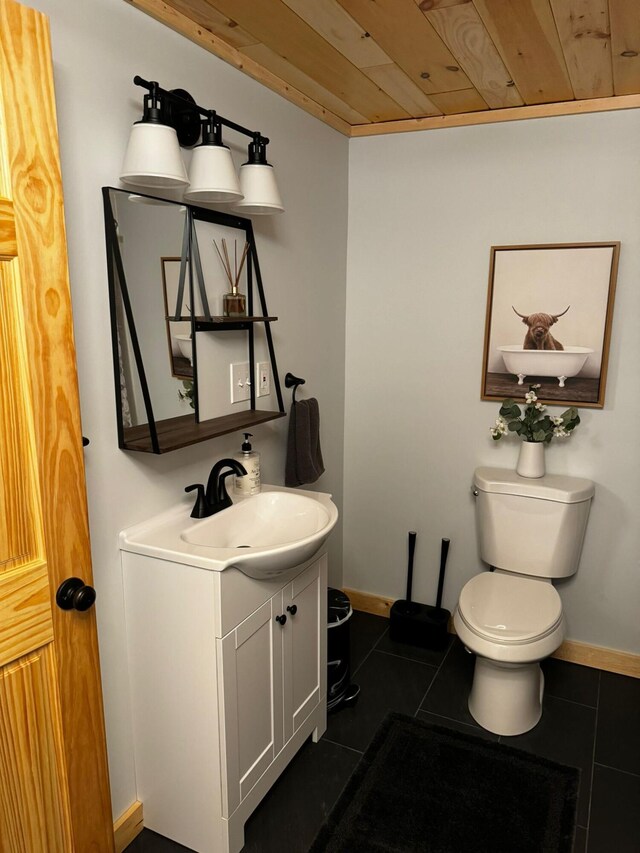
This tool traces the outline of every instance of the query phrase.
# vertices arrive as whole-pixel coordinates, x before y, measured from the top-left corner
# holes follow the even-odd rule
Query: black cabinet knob
[[[277,615],[274,620],[279,623],[283,627],[287,620],[287,616],[284,614],[280,615]]]
[[[294,605],[287,606],[286,610],[294,617],[297,612],[297,605],[293,604]]]
[[[64,580],[56,592],[56,602],[59,607],[64,610],[69,610],[74,609],[82,612],[91,608],[95,602],[96,598],[96,593],[94,588],[86,584],[79,578],[73,577]]]

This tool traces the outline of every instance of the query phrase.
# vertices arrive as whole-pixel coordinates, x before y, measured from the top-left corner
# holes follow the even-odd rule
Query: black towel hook
[[[295,397],[298,386],[305,384],[305,379],[299,378],[289,372],[285,375],[284,382],[286,388],[293,388],[292,403],[295,403],[296,401]]]

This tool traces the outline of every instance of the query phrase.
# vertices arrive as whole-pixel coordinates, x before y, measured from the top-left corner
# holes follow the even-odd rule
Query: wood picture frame
[[[191,337],[191,323],[190,318],[175,320],[170,318],[175,314],[181,261],[181,257],[161,257],[163,291],[165,310],[166,330],[170,363],[171,375],[176,378],[193,380],[194,376],[192,360],[185,352],[181,352],[177,336],[180,335],[183,339],[187,336]],[[187,281],[188,279],[188,261],[187,263]]]
[[[610,342],[620,245],[618,241],[584,243],[495,246],[491,248],[482,373],[481,399],[499,401],[506,398],[523,399],[531,384],[539,384],[538,397],[544,403],[581,407],[602,408],[604,404]]]

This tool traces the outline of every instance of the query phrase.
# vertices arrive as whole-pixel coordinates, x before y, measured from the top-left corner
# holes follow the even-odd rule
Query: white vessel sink
[[[184,503],[149,521],[121,533],[120,540],[122,549],[219,571],[233,567],[254,578],[273,578],[307,561],[320,549],[338,520],[338,510],[328,494],[274,487],[265,487],[258,495],[236,499],[232,506],[204,519],[189,518],[191,503],[187,507]]]
[[[274,572],[285,571],[309,559],[326,539],[337,520],[337,509],[331,513],[330,508],[311,498],[294,493],[280,492],[261,492],[191,526],[180,535],[184,541],[210,549],[220,558],[256,577],[265,572],[272,576]]]

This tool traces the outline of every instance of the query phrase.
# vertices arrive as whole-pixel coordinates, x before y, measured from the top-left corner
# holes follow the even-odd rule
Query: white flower
[[[541,388],[541,384],[539,382],[538,384],[534,384],[531,386],[533,389],[537,389]]]
[[[538,411],[544,411],[546,408],[546,406],[538,402],[536,402],[535,407]]]
[[[529,404],[536,403],[534,402],[538,400],[537,395],[532,391],[530,391],[526,393],[525,398],[526,403]]]
[[[554,429],[554,436],[559,438],[563,438],[570,437],[571,433],[565,429],[561,426],[556,426]]]
[[[561,426],[563,422],[563,421],[562,417],[554,417],[553,416],[552,421],[555,426]]]
[[[491,435],[495,438],[504,435],[507,431],[507,422],[503,417],[499,416],[495,422],[495,426],[490,428]]]

